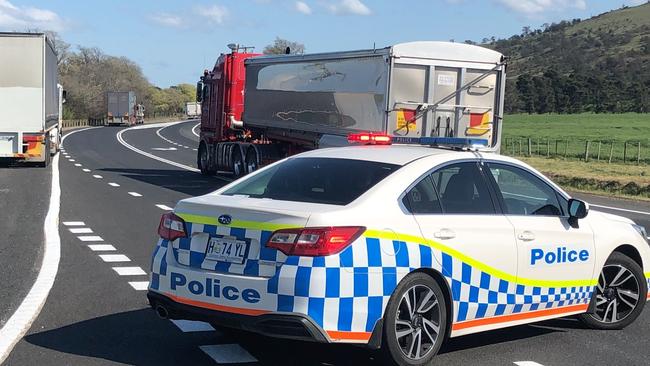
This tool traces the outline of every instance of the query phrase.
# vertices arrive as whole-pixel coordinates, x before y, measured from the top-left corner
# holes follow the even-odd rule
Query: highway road
[[[156,230],[161,214],[172,209],[178,200],[212,191],[231,180],[227,177],[202,177],[196,170],[196,120],[173,124],[139,126],[131,129],[106,127],[77,130],[67,135],[57,169],[21,168],[0,168],[0,233],[0,327],[6,324],[37,278],[43,255],[44,238],[50,238],[45,220],[50,199],[50,183],[57,175],[61,188],[58,234],[60,238],[60,257],[56,278],[45,303],[24,337],[20,338],[6,360],[5,365],[110,365],[115,364],[160,365],[190,364],[337,365],[378,364],[375,354],[361,347],[317,344],[276,339],[213,328],[206,323],[160,320],[149,307],[145,296],[152,250],[157,238]],[[650,330],[650,310],[645,310],[636,323],[622,331],[595,331],[587,329],[574,319],[560,319],[452,339],[442,349],[435,364],[510,365],[530,360],[529,365],[648,365],[647,349]],[[626,216],[650,227],[650,204],[624,201],[587,195],[577,195],[592,202],[592,208]]]

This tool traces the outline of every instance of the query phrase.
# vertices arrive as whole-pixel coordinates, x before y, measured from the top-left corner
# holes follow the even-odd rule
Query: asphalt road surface
[[[279,340],[213,328],[205,323],[161,320],[149,308],[145,296],[152,250],[157,238],[156,230],[161,214],[172,209],[178,200],[212,191],[228,182],[228,177],[204,177],[196,172],[196,120],[177,124],[128,129],[107,127],[80,130],[68,136],[60,163],[61,206],[60,217],[61,257],[55,283],[43,308],[24,338],[19,341],[6,361],[5,365],[108,365],[113,364],[166,365],[186,364],[207,365],[232,363],[274,365],[352,365],[379,364],[374,353],[360,347]],[[650,328],[650,310],[646,310],[635,323],[623,331],[596,331],[586,329],[575,319],[561,319],[450,339],[435,360],[440,365],[512,365],[516,362],[530,361],[542,365],[647,365]],[[50,169],[26,168],[0,168],[0,277],[0,321],[11,315],[34,281],[41,258],[43,223],[49,197]],[[626,216],[650,227],[650,204],[581,195],[593,204],[592,208]]]

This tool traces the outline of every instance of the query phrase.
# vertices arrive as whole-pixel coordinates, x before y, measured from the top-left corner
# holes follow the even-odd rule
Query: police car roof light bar
[[[425,145],[429,146],[450,148],[475,150],[488,147],[488,140],[484,139],[466,138],[442,137],[401,137],[397,136],[393,138],[393,144],[404,144]]]
[[[368,145],[390,145],[392,142],[392,136],[384,133],[368,132],[362,133],[352,133],[348,135],[347,139],[349,143],[358,143]]]

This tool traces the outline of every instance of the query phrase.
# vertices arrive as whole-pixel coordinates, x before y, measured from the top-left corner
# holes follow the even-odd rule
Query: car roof
[[[458,153],[452,150],[435,148],[419,145],[373,145],[371,146],[355,146],[317,149],[294,156],[296,158],[331,158],[348,159],[369,161],[393,164],[402,166],[421,158],[431,156],[453,155]]]

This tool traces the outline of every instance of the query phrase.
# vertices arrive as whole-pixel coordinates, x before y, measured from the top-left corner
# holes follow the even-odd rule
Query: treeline
[[[67,99],[64,108],[64,119],[104,118],[106,114],[106,95],[108,91],[135,91],[138,103],[144,104],[146,117],[178,114],[183,113],[186,102],[195,100],[195,86],[190,84],[182,84],[163,89],[153,85],[148,81],[137,64],[125,57],[117,57],[105,54],[99,48],[89,48],[80,46],[74,51],[55,33],[49,32],[48,36],[54,44],[57,53],[59,65],[59,81],[67,92]]]
[[[506,113],[524,113],[639,112],[650,112],[650,24],[646,15],[650,13],[650,4],[633,8],[625,8],[604,14],[585,21],[577,19],[544,25],[538,29],[523,27],[522,33],[506,39],[484,39],[484,44],[510,57],[508,72],[506,99]]]

